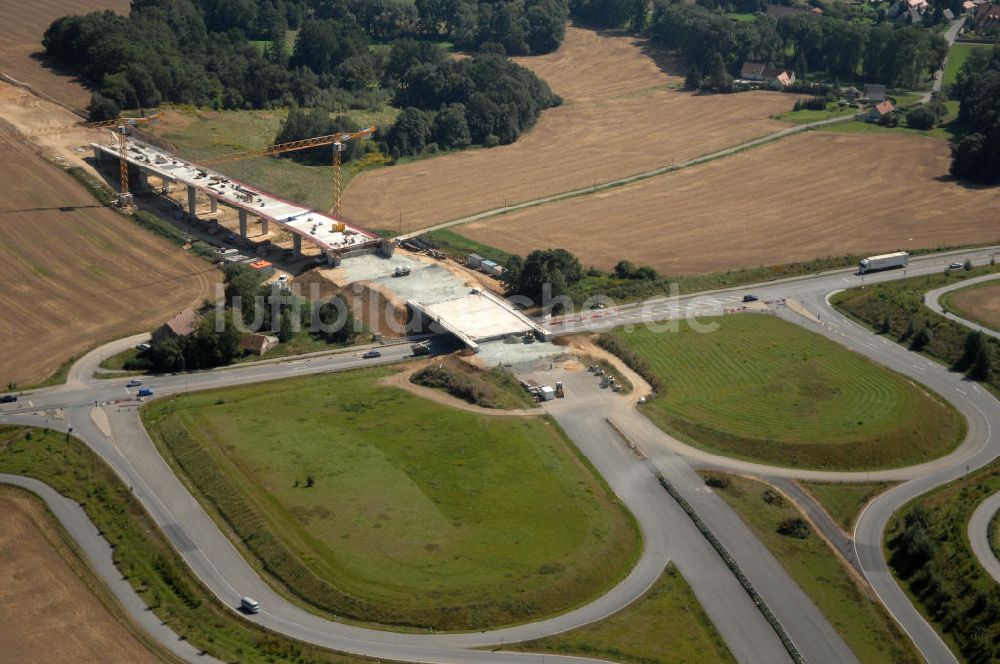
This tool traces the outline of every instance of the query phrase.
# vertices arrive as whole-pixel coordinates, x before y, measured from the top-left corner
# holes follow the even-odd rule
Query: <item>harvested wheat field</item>
[[[41,43],[45,31],[55,19],[70,14],[81,14],[108,9],[124,14],[128,13],[130,0],[32,0],[21,2],[3,2],[3,18],[0,22],[0,72],[29,85],[35,90],[61,103],[74,108],[82,109],[89,103],[90,93],[74,78],[59,74],[51,69],[44,59],[44,49]]]
[[[991,283],[958,291],[949,296],[947,300],[949,308],[959,315],[996,330],[1000,330],[1000,283]]]
[[[563,247],[577,254],[584,264],[609,269],[622,257],[676,275],[803,261],[818,257],[877,253],[883,250],[929,248],[1000,240],[1000,188],[968,189],[948,179],[949,149],[947,141],[894,134],[858,135],[810,131],[729,157],[620,188],[488,219],[455,229],[471,239],[521,254],[540,247]]]
[[[174,313],[207,297],[220,274],[213,266],[182,251],[97,203],[84,188],[60,169],[38,157],[15,132],[0,124],[0,177],[4,193],[0,206],[0,261],[4,265],[3,286],[0,290],[0,336],[4,341],[4,351],[0,357],[0,386],[13,382],[25,386],[45,379],[72,357],[78,356],[95,344],[158,326]]]
[[[0,626],[0,651],[4,662],[12,664],[100,662],[111,664],[150,664],[160,661],[96,598],[87,585],[100,583],[85,565],[63,541],[56,522],[39,501],[28,494],[0,486]]]
[[[562,106],[544,111],[533,130],[511,145],[460,152],[361,174],[352,181],[344,197],[344,211],[351,220],[366,227],[415,230],[470,214],[625,176],[716,151],[789,126],[767,116],[791,110],[795,96],[771,91],[729,95],[697,95],[666,88],[682,81],[668,57],[648,50],[644,39],[568,27],[565,43],[555,54],[517,59],[523,65],[537,72],[564,101]]]

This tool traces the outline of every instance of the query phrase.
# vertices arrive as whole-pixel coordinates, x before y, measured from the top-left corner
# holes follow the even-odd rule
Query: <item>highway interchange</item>
[[[752,292],[763,300],[789,304],[777,307],[778,315],[821,334],[931,388],[954,405],[968,421],[967,438],[949,455],[909,468],[857,473],[806,471],[741,462],[695,450],[660,431],[624,399],[612,397],[568,373],[564,378],[570,398],[546,406],[636,517],[644,534],[645,548],[638,564],[624,581],[596,601],[565,614],[529,624],[480,633],[452,634],[403,634],[338,623],[303,610],[272,590],[255,572],[173,473],[147,436],[122,379],[93,379],[92,373],[103,357],[135,344],[134,337],[104,346],[78,362],[64,385],[32,391],[0,410],[0,423],[42,426],[73,432],[103,458],[131,488],[199,579],[224,603],[233,608],[243,594],[260,600],[262,613],[246,618],[293,638],[338,650],[384,659],[441,663],[539,661],[541,656],[473,649],[541,637],[597,621],[638,598],[653,584],[668,560],[676,563],[739,662],[778,662],[790,659],[775,634],[712,548],[655,479],[658,472],[668,478],[731,552],[807,662],[857,661],[834,629],[733,511],[699,481],[694,468],[709,467],[773,478],[848,481],[899,480],[903,482],[871,502],[859,518],[853,534],[854,562],[928,662],[958,661],[893,580],[881,553],[882,534],[892,514],[910,499],[992,461],[1000,454],[1000,441],[992,432],[992,423],[1000,421],[1000,403],[985,390],[941,366],[880,337],[840,315],[827,303],[830,294],[863,282],[849,269],[677,298],[662,299],[547,322],[558,335],[716,314],[737,306],[742,293]],[[382,346],[378,360],[362,360],[359,350],[151,379],[159,396],[401,361],[411,354],[408,344]],[[941,271],[957,257],[985,264],[997,248],[916,257],[906,270],[865,276],[864,284]],[[211,661],[168,632],[148,626],[148,617],[139,623],[185,660]],[[53,510],[78,540],[90,526],[83,512]],[[98,543],[81,547],[112,587],[119,576],[96,561]],[[643,451],[645,459],[630,451],[608,420]],[[127,611],[139,620],[141,602],[121,599]],[[563,657],[568,662],[595,661],[580,657]]]

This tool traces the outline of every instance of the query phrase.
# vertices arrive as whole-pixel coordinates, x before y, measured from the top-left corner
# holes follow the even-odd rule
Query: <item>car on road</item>
[[[369,350],[362,355],[362,358],[366,359],[377,358],[381,356],[380,351],[376,350]]]
[[[137,387],[142,385],[142,381],[138,379],[131,379],[126,383],[126,387]]]
[[[758,296],[750,294],[747,294],[743,296],[742,301],[745,303],[754,302],[759,300]]]
[[[0,398],[0,403],[12,403],[18,401],[18,397],[15,395],[5,395]]]
[[[137,393],[137,397],[145,397],[152,396],[154,393],[151,388],[140,388]]]
[[[260,606],[257,601],[249,597],[241,597],[239,609],[246,614],[257,614],[260,610]]]
[[[953,262],[949,264],[948,269],[951,270],[963,269],[963,264],[960,262]]]
[[[151,345],[147,343],[140,343],[135,346],[135,349],[141,352],[149,351],[151,349]]]

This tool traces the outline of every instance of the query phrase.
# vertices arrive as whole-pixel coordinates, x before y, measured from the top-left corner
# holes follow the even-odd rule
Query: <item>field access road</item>
[[[948,318],[958,323],[992,337],[1000,339],[1000,332],[988,327],[961,317],[945,309],[941,303],[940,298],[950,292],[963,289],[967,287],[1000,279],[1000,274],[989,274],[952,284],[927,292],[924,298],[924,304],[935,312]]]
[[[144,433],[124,379],[82,380],[86,382],[30,391],[17,403],[0,407],[0,422],[70,429],[96,451],[126,481],[201,580],[230,606],[240,594],[258,594],[264,610],[252,619],[290,637],[382,659],[435,662],[538,662],[537,656],[501,652],[493,653],[468,648],[543,636],[604,617],[637,596],[655,580],[665,560],[679,550],[698,552],[695,544],[669,532],[665,551],[660,549],[662,521],[653,521],[650,510],[663,512],[669,502],[661,495],[654,505],[650,493],[633,475],[632,465],[605,451],[608,441],[591,443],[577,431],[579,447],[594,454],[593,463],[637,516],[649,543],[639,566],[607,596],[567,614],[532,624],[477,634],[398,634],[331,622],[304,611],[276,595],[252,570],[163,461]],[[996,248],[928,255],[914,259],[907,270],[860,277],[846,269],[681,298],[665,298],[560,320],[554,328],[561,334],[685,318],[692,311],[704,316],[712,307],[691,305],[715,302],[719,314],[724,307],[722,299],[750,291],[767,300],[795,299],[816,316],[809,318],[784,312],[787,317],[932,388],[969,418],[968,436],[954,453],[920,466],[913,477],[874,500],[860,515],[854,534],[857,561],[873,588],[928,661],[952,663],[956,659],[894,581],[881,555],[882,534],[890,515],[910,499],[986,463],[1000,455],[1000,441],[991,433],[991,421],[1000,422],[1000,403],[988,393],[942,367],[885,340],[840,315],[826,302],[829,293],[849,287],[939,271],[953,260],[986,261]],[[359,367],[401,360],[409,355],[409,345],[385,346],[380,359],[364,361],[354,349],[331,355],[149,379],[158,396]],[[781,608],[787,575],[770,567],[764,555],[749,554],[753,584],[777,614]],[[740,542],[735,513],[715,508],[696,494],[710,495],[692,480],[684,489],[699,499],[692,501],[725,541]],[[678,449],[658,435],[650,459],[677,475],[675,454],[686,466],[693,462],[691,448]],[[803,616],[798,619],[785,611],[780,619],[795,643],[802,647],[807,637],[830,628]],[[756,654],[772,649],[764,637],[757,644],[737,643],[733,653],[741,661],[776,661]],[[683,571],[702,601],[711,591],[697,569]],[[819,473],[817,479],[863,481],[875,478],[876,473]],[[740,610],[740,601],[724,593],[747,624],[755,624],[757,614]],[[798,477],[807,473],[765,466],[762,473]],[[739,462],[728,461],[728,468],[740,472]],[[568,662],[585,662],[588,658],[560,658]],[[792,596],[789,606],[793,609],[801,603]]]
[[[1000,561],[990,542],[989,531],[990,523],[1000,510],[1000,491],[991,495],[978,506],[970,519],[968,527],[968,534],[973,551],[980,563],[998,584],[1000,582]]]

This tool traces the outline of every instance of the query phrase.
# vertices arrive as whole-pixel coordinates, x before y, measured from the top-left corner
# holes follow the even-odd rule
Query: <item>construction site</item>
[[[357,133],[323,136],[220,158],[201,164],[185,160],[161,148],[130,136],[132,126],[155,120],[157,114],[144,118],[98,123],[113,130],[111,143],[90,143],[98,171],[117,171],[119,188],[116,204],[121,207],[133,206],[135,195],[159,196],[178,208],[174,217],[217,248],[221,262],[240,262],[272,272],[272,263],[285,273],[276,277],[284,288],[292,285],[288,280],[312,271],[341,289],[353,286],[355,296],[367,292],[378,300],[375,307],[356,296],[352,308],[377,335],[450,334],[472,353],[480,353],[483,344],[501,341],[504,351],[515,341],[525,344],[548,341],[552,334],[495,292],[499,267],[474,255],[465,261],[469,266],[448,265],[445,256],[437,251],[421,256],[406,244],[397,253],[397,243],[342,220],[339,209],[341,196],[340,155],[345,141],[369,137],[375,127]],[[287,152],[331,144],[333,161],[334,209],[328,213],[301,206],[212,170],[210,165],[230,160],[271,157]],[[557,353],[557,349],[548,343],[515,356],[520,362]],[[491,346],[485,357],[502,362],[510,356]],[[400,319],[407,321],[402,329],[397,329]],[[492,269],[482,270],[486,262]]]

